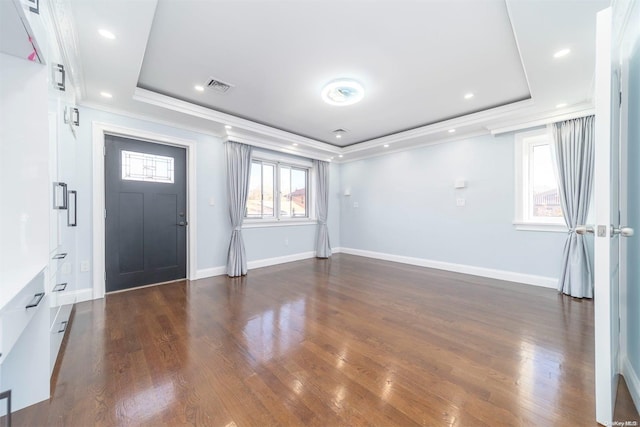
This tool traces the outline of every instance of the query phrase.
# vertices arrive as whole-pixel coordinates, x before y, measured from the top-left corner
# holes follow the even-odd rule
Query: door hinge
[[[106,283],[107,278],[107,274],[105,270],[104,275],[104,280]]]
[[[622,104],[622,93],[620,90],[619,95],[619,106],[623,105]]]
[[[107,211],[105,208],[104,213],[104,217],[106,220],[107,216]]]
[[[106,145],[103,145],[103,156],[106,156]]]

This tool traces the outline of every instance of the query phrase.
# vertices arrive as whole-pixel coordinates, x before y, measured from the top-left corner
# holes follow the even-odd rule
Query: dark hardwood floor
[[[193,282],[182,282],[109,295],[103,300],[77,304],[74,320],[58,371],[52,399],[13,414],[14,426],[31,425],[89,426],[94,425],[166,425],[263,426],[286,425],[323,426],[395,425],[454,426],[595,426],[593,303],[562,296],[552,290],[340,254],[328,260],[307,260],[250,271],[246,278],[217,277]],[[618,420],[638,420],[633,404],[618,407]]]

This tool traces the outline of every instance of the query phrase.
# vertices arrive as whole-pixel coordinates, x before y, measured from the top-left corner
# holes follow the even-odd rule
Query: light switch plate
[[[463,198],[457,198],[456,200],[456,204],[458,207],[462,207],[465,206],[466,200]]]

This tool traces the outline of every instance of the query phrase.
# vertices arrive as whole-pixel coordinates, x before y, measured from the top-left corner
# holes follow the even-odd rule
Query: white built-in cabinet
[[[70,82],[56,34],[53,13],[47,0],[0,0],[0,213],[0,392],[11,389],[13,412],[50,397],[50,380],[75,300],[76,280],[76,220],[74,198],[83,196],[73,192],[76,182],[75,170],[76,134],[79,118],[74,89]],[[5,414],[5,404],[0,400],[0,416]]]

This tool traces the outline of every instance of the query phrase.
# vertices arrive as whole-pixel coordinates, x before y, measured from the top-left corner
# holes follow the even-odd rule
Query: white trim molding
[[[92,222],[93,250],[93,299],[104,297],[105,291],[105,202],[104,153],[105,135],[121,136],[161,144],[182,147],[186,149],[187,163],[187,217],[189,222],[187,238],[187,278],[192,281],[197,275],[197,236],[196,171],[196,142],[192,140],[186,140],[135,128],[130,128],[94,121],[92,125],[93,184],[92,193],[93,218]]]
[[[258,260],[248,261],[248,269],[250,270],[270,266],[286,263],[308,259],[315,258],[317,252],[313,251],[309,251],[301,253],[288,255],[277,257]]]
[[[436,269],[495,279],[548,288],[557,289],[557,278],[548,277],[480,267],[419,258],[397,255],[343,247],[340,252],[344,253],[371,258]]]
[[[217,266],[219,267],[214,267],[197,270],[195,276],[192,280],[197,280],[212,277],[224,275],[226,274],[226,266]]]
[[[315,250],[306,252],[258,260],[248,261],[248,269],[250,270],[297,261],[314,258],[315,258],[316,254]],[[197,271],[194,279],[202,279],[226,274],[226,266],[219,266],[210,268],[202,269]]]
[[[511,120],[509,123],[501,123],[495,126],[486,126],[492,135],[499,135],[505,133],[528,129],[549,124],[572,119],[589,116],[595,114],[595,109],[592,103],[585,103],[559,110],[548,111],[535,115],[531,115],[523,118]]]

